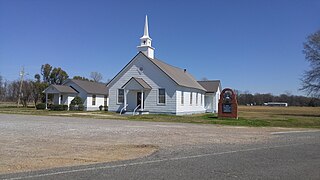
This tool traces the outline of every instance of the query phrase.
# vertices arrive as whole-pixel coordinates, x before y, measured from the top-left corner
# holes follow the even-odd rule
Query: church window
[[[118,103],[122,103],[120,104],[124,103],[124,89],[118,89],[118,98],[117,99]]]
[[[162,88],[158,90],[158,103],[161,104],[165,104],[165,89]]]
[[[196,105],[198,105],[198,93],[196,93]]]
[[[182,90],[181,95],[181,105],[185,104],[184,103],[184,92]]]

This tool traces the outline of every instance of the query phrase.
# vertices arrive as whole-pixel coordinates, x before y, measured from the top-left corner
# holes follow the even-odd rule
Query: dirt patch
[[[89,146],[85,145],[71,145],[67,146],[66,144],[60,145],[54,144],[56,145],[48,145],[45,147],[26,147],[23,149],[17,149],[10,151],[2,152],[1,156],[0,169],[0,173],[11,173],[15,172],[28,171],[52,168],[57,167],[67,166],[84,165],[96,163],[107,162],[132,159],[144,157],[151,154],[157,150],[157,146],[143,144],[139,145],[93,145]]]

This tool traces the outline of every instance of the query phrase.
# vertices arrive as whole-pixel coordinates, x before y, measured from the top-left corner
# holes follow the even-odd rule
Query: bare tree
[[[6,90],[7,91],[6,94],[7,92],[6,97],[6,101],[10,101],[15,102],[17,101],[19,92],[19,88],[20,84],[19,81],[11,81],[13,82],[9,82],[9,83]]]
[[[103,78],[101,73],[97,72],[91,72],[90,75],[90,79],[91,77],[93,81],[96,82],[100,82]]]
[[[71,79],[79,80],[88,81],[90,81],[88,78],[80,76],[75,76]]]
[[[32,81],[28,80],[24,81],[23,82],[23,88],[21,94],[22,94],[21,97],[22,105],[25,107],[27,107],[28,104],[32,99],[33,101],[32,96],[32,91],[34,87],[33,88],[33,84]]]
[[[311,35],[307,37],[307,42],[304,43],[304,48],[303,53],[305,54],[305,58],[310,64],[311,69],[307,71],[306,70],[302,79],[302,87],[300,90],[306,91],[308,95],[311,95],[316,97],[320,97],[320,30],[318,30],[318,31]]]
[[[0,74],[0,101],[4,101],[5,96],[6,92],[5,83],[3,78]]]

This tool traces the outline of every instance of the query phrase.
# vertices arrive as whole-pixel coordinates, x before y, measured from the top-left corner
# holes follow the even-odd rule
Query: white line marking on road
[[[185,126],[175,125],[153,125],[151,126],[157,127],[170,128],[185,128]]]
[[[171,158],[162,159],[156,160],[146,161],[131,163],[115,165],[111,165],[98,167],[85,168],[81,169],[69,170],[57,172],[41,174],[36,175],[24,176],[12,178],[4,179],[5,180],[18,180],[31,178],[35,178],[49,176],[65,174],[71,173],[88,171],[104,169],[110,169],[115,168],[132,166],[139,165],[156,163],[168,161],[174,161],[188,159],[199,158],[204,157],[221,155],[228,154],[253,151],[267,149],[272,149],[277,148],[295,146],[304,145],[306,144],[300,143],[298,144],[283,145],[268,147],[252,148],[248,149],[229,151],[206,154],[202,154],[190,156]]]
[[[147,126],[126,126],[124,127],[133,128],[145,128]]]
[[[309,133],[320,132],[319,130],[310,130],[306,131],[289,131],[275,132],[269,133],[272,135],[284,134],[297,133]]]

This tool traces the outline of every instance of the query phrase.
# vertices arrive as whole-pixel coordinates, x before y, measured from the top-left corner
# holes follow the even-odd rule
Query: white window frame
[[[104,95],[104,106],[107,106],[108,99],[108,95]]]
[[[196,106],[198,106],[198,99],[199,93],[197,91],[196,96]]]
[[[60,98],[60,104],[63,104],[63,95],[61,94],[59,98]]]
[[[165,105],[166,103],[166,92],[165,88],[158,88],[157,95],[157,104],[160,105]],[[164,96],[163,94],[164,98],[164,103],[160,102],[160,90],[164,90]]]
[[[123,104],[124,102],[124,96],[125,94],[124,89],[118,89],[117,90],[117,104]],[[120,90],[124,91],[123,92],[123,102],[119,102],[119,94]]]
[[[92,106],[96,106],[96,95],[94,93],[92,96]]]
[[[180,100],[181,105],[184,105],[184,91],[181,91],[181,102]]]

